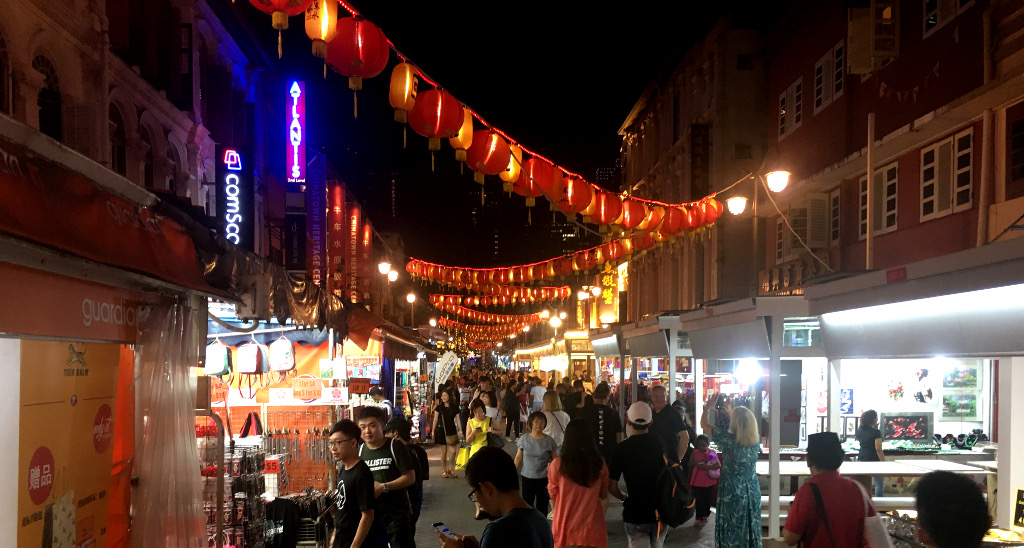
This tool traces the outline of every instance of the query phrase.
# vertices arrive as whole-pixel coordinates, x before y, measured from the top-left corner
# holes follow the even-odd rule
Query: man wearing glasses
[[[491,447],[483,447],[468,462],[466,468],[466,479],[472,489],[468,494],[469,499],[477,504],[488,514],[496,518],[486,526],[479,541],[475,537],[456,535],[452,538],[437,531],[442,548],[553,548],[554,544],[550,524],[542,514],[527,503],[520,494],[517,470],[512,457],[502,449]]]
[[[330,431],[329,446],[332,455],[338,466],[334,537],[331,546],[335,548],[382,548],[387,546],[384,530],[379,521],[375,526],[374,518],[376,503],[374,495],[373,476],[367,464],[363,462],[358,453],[360,430],[353,421],[345,419],[336,423]]]

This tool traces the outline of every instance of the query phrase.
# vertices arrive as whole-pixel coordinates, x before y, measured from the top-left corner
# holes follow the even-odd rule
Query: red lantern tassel
[[[281,59],[283,54],[282,43],[282,35],[280,30],[279,29],[278,42],[278,51],[279,59]]]
[[[357,92],[353,91],[353,117],[356,118],[358,117],[357,93]]]
[[[435,165],[434,158],[434,154],[432,150],[431,153],[431,171],[434,172]]]
[[[528,208],[528,225],[532,225],[532,208]]]
[[[403,148],[404,150],[407,146],[407,136],[406,127],[407,126],[403,125]]]
[[[485,192],[484,187],[481,187],[481,206],[485,205]]]

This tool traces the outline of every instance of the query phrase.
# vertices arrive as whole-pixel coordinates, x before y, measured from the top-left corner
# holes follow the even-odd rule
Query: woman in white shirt
[[[557,392],[553,390],[549,390],[544,394],[542,410],[547,420],[547,424],[544,430],[544,434],[551,436],[559,447],[560,447],[564,439],[565,433],[565,429],[570,419],[569,415],[562,409],[561,400]]]
[[[480,393],[480,398],[485,406],[485,415],[490,418],[492,424],[497,424],[499,421],[499,415],[500,411],[498,407],[498,401],[493,391],[484,391]]]

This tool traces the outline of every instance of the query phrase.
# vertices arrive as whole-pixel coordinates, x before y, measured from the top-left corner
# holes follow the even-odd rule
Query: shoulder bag
[[[487,446],[499,448],[503,448],[506,443],[504,439],[499,435],[491,431],[491,420],[492,419],[488,418],[487,427]]]
[[[868,517],[869,505],[867,493],[863,487],[857,484],[859,490],[861,491],[864,502],[865,515],[864,522],[864,537],[865,545],[869,548],[893,548],[892,541],[880,516],[876,510],[876,515]]]
[[[824,506],[822,497],[817,485],[813,483],[808,483],[809,486],[816,500],[816,513],[820,514],[823,523],[827,533],[830,545],[835,545],[831,532],[827,514]]]

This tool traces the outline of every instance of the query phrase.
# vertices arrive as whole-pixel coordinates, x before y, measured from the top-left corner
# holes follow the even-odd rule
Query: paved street
[[[427,451],[431,466],[430,479],[424,483],[424,504],[417,528],[416,541],[419,548],[437,547],[438,540],[431,524],[439,521],[444,522],[454,533],[480,536],[487,522],[473,520],[474,506],[467,497],[470,490],[461,471],[458,479],[441,478],[440,448],[430,443],[423,446]],[[713,548],[714,526],[714,512],[712,518],[705,527],[699,529],[692,526],[693,520],[669,532],[665,546],[691,546],[699,548]],[[609,548],[625,548],[627,544],[623,530],[621,502],[612,497],[606,515]],[[506,444],[506,450],[513,454],[514,444]]]

